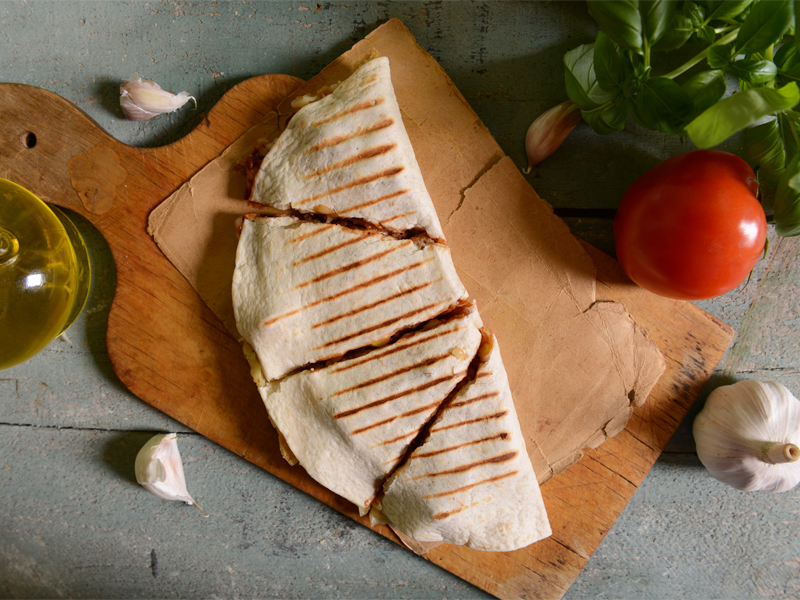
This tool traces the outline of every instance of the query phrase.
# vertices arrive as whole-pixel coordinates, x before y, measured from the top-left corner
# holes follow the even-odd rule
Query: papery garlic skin
[[[530,126],[526,135],[526,152],[528,160],[528,168],[524,171],[528,173],[534,165],[538,164],[557,150],[566,138],[582,119],[581,113],[577,105],[568,100],[541,114]]]
[[[120,87],[120,105],[127,119],[135,121],[145,120],[165,113],[172,112],[180,108],[190,100],[194,101],[196,106],[196,99],[185,92],[174,94],[162,89],[157,83],[136,76],[128,80],[124,80]]]
[[[187,491],[184,472],[180,455],[177,445],[177,434],[171,433],[155,435],[141,448],[135,460],[135,473],[137,482],[154,495],[165,500],[185,502],[190,505],[194,504],[199,510],[203,512]]]
[[[713,477],[739,490],[779,492],[790,490],[800,482],[800,401],[785,387],[778,383],[747,380],[715,389],[694,421],[693,430],[698,456]]]

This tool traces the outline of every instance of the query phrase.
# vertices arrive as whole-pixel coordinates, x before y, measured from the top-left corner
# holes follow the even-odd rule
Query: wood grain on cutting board
[[[188,426],[354,518],[354,508],[307,478],[301,470],[288,468],[276,451],[275,436],[251,381],[240,348],[176,269],[166,260],[145,231],[149,212],[289,94],[301,82],[286,76],[262,76],[235,86],[209,114],[203,125],[175,145],[151,150],[132,149],[111,139],[74,107],[49,92],[18,85],[0,85],[0,175],[17,181],[50,202],[75,210],[91,221],[105,237],[114,255],[117,271],[117,289],[108,324],[108,351],[120,379],[139,397]],[[669,366],[645,405],[636,411],[627,428],[542,487],[555,534],[548,540],[514,553],[489,554],[448,546],[433,548],[426,558],[500,597],[560,597],[618,516],[727,348],[732,331],[690,304],[667,301],[642,292],[623,277],[614,261],[589,249],[598,269],[598,298],[623,302],[665,354]],[[20,140],[27,131],[37,134],[37,146],[27,149]],[[393,537],[387,528],[378,528],[382,534]]]

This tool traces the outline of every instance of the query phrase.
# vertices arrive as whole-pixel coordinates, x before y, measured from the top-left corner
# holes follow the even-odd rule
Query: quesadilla
[[[419,231],[440,242],[444,237],[434,206],[426,188],[405,127],[392,85],[388,58],[378,57],[365,63],[328,95],[301,108],[293,117],[264,158],[255,178],[250,200],[278,209],[317,213],[367,221],[374,226],[396,232]]]
[[[382,482],[402,458],[406,450],[448,395],[465,376],[481,342],[481,320],[472,306],[457,310],[455,315],[441,321],[435,321],[418,331],[404,335],[390,344],[357,357],[332,363],[325,367],[300,372],[259,388],[271,420],[282,436],[284,457],[294,457],[315,480],[357,505],[362,514],[366,513]]]
[[[505,370],[496,341],[493,337],[488,359],[479,366],[473,379],[455,394],[442,409],[428,431],[428,436],[386,482],[380,508],[384,516],[401,531],[416,540],[464,545],[479,550],[507,551],[523,547],[550,535],[551,531],[536,476],[530,462],[515,411]]]
[[[292,217],[260,217],[249,214],[243,221],[236,257],[232,291],[236,325],[243,339],[251,347],[267,380],[275,380],[297,368],[343,355],[349,351],[381,342],[400,332],[448,311],[468,296],[458,277],[447,246],[414,239],[398,239],[379,231],[354,228],[332,223],[309,222]]]

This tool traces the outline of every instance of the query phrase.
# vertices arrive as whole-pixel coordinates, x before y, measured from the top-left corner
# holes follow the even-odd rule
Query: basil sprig
[[[621,130],[629,117],[644,128],[689,137],[700,148],[714,147],[742,130],[743,153],[762,179],[775,183],[774,219],[779,236],[800,236],[800,86],[800,37],[795,37],[795,23],[800,11],[800,0],[592,0],[588,5],[589,12],[601,27],[595,42],[571,50],[564,56],[566,87],[569,99],[579,107],[583,118],[597,133],[608,134]],[[694,46],[693,57],[677,68],[665,73],[656,60],[662,53]],[[726,77],[738,83],[738,90],[729,94]]]

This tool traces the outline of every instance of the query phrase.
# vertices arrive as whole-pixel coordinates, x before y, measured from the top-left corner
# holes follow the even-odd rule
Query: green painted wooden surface
[[[217,597],[480,598],[486,594],[365,529],[165,417],[129,393],[113,374],[104,348],[105,323],[115,283],[113,261],[103,239],[87,222],[77,220],[91,250],[94,269],[93,289],[86,311],[66,335],[28,363],[0,373],[0,594],[4,597]],[[582,2],[40,2],[0,2],[0,80],[32,84],[52,90],[77,105],[120,141],[139,146],[157,146],[184,136],[227,89],[250,76],[286,72],[306,79],[386,19],[397,16],[441,64],[514,162],[524,167],[524,133],[534,116],[564,99],[561,57],[566,50],[591,40],[596,29]],[[778,495],[739,493],[710,478],[695,456],[689,425],[701,398],[565,598],[800,598],[800,491]],[[771,254],[757,266],[750,283],[725,296],[698,304],[740,332],[713,384],[736,378],[774,379],[800,394],[800,245],[771,235]],[[642,130],[630,124],[623,132],[602,138],[581,124],[557,153],[527,176],[540,195],[559,208],[614,208],[627,185],[660,159],[692,148],[690,142]],[[134,483],[131,463],[140,445],[155,431],[178,431],[190,491],[211,517],[204,519],[194,508],[158,500]],[[185,90],[197,97],[200,106],[139,124],[123,120],[118,104],[118,82],[137,73],[175,92]],[[609,220],[570,217],[571,229],[602,249],[613,252]]]

